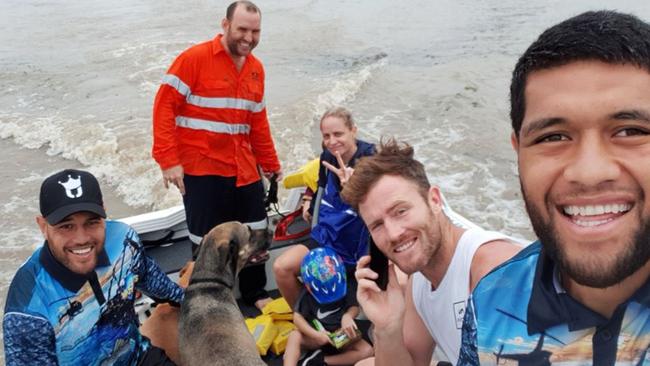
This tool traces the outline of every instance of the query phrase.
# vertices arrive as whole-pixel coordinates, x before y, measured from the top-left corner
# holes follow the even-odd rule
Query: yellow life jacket
[[[263,314],[255,318],[248,318],[244,320],[249,331],[253,335],[257,349],[260,355],[265,356],[268,350],[277,334],[278,330],[273,324],[273,319],[268,315]]]
[[[270,349],[274,354],[279,355],[285,351],[289,334],[297,328],[292,322],[284,320],[279,321],[274,321],[274,326],[279,330],[271,345]]]
[[[307,186],[314,192],[316,191],[317,187],[320,158],[316,158],[308,162],[296,171],[286,176],[283,180],[284,185],[286,189]]]
[[[291,308],[284,298],[280,297],[266,304],[262,310],[262,314],[268,315],[274,320],[293,320],[293,312]]]
[[[254,318],[249,318],[245,319],[246,326],[255,339],[256,346],[260,355],[265,356],[270,348],[273,353],[278,355],[282,354],[285,350],[288,337],[292,330],[296,329],[292,322],[293,318],[293,313],[291,308],[284,298],[281,297],[266,304],[262,310],[262,314]]]

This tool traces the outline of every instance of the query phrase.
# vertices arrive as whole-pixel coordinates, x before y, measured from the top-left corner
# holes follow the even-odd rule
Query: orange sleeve
[[[250,139],[252,148],[257,162],[262,168],[265,171],[274,172],[279,171],[281,167],[274,145],[267,116],[266,107],[263,110],[252,114]],[[264,82],[264,74],[262,74],[262,79]],[[264,89],[262,94],[264,96]]]
[[[178,86],[179,81],[191,88],[192,75],[194,74],[192,65],[186,61],[185,53],[179,55],[169,69],[163,80],[155,98],[153,110],[153,141],[152,156],[163,170],[181,163],[179,156],[177,145],[176,123],[175,119],[181,108],[186,102],[186,96],[180,92],[186,89]],[[169,83],[167,82],[168,78],[177,79],[178,81]]]

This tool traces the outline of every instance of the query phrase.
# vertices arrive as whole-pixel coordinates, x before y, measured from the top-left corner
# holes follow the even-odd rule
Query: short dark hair
[[[414,183],[418,188],[419,193],[426,199],[429,190],[431,186],[427,177],[426,172],[422,163],[414,159],[414,148],[405,142],[397,142],[393,137],[385,141],[381,141],[378,151],[375,155],[363,157],[355,164],[354,172],[349,181],[345,184],[341,193],[341,198],[356,210],[358,210],[359,203],[365,199],[368,193],[373,187],[383,176],[388,175],[400,177]]]
[[[611,11],[589,11],[566,20],[544,31],[535,42],[531,44],[518,61],[513,72],[510,90],[511,109],[510,114],[513,130],[518,139],[526,109],[525,90],[527,78],[532,72],[561,66],[577,61],[599,61],[610,64],[625,64],[637,66],[650,72],[650,25],[635,16]]]
[[[246,11],[254,13],[258,13],[261,17],[261,11],[253,2],[245,0],[240,0],[242,1],[236,1],[230,4],[227,8],[226,15],[226,17],[230,22],[232,19],[235,11],[238,5],[242,5],[245,6]]]

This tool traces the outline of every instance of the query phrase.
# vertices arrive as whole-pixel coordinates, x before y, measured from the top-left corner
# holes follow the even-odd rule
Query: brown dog
[[[243,317],[234,298],[233,289],[237,275],[247,262],[250,256],[264,248],[265,243],[257,241],[252,245],[248,227],[238,222],[227,222],[212,229],[203,239],[190,281],[185,293],[185,298],[181,307],[179,327],[179,344],[181,363],[186,366],[220,365],[227,366],[265,366],[259,355],[253,338],[246,327]]]

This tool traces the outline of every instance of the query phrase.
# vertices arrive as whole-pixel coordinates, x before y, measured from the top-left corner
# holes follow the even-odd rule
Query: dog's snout
[[[270,237],[268,229],[261,229],[257,230],[251,230],[250,242],[254,250],[266,250],[270,247],[270,243],[269,238]]]

